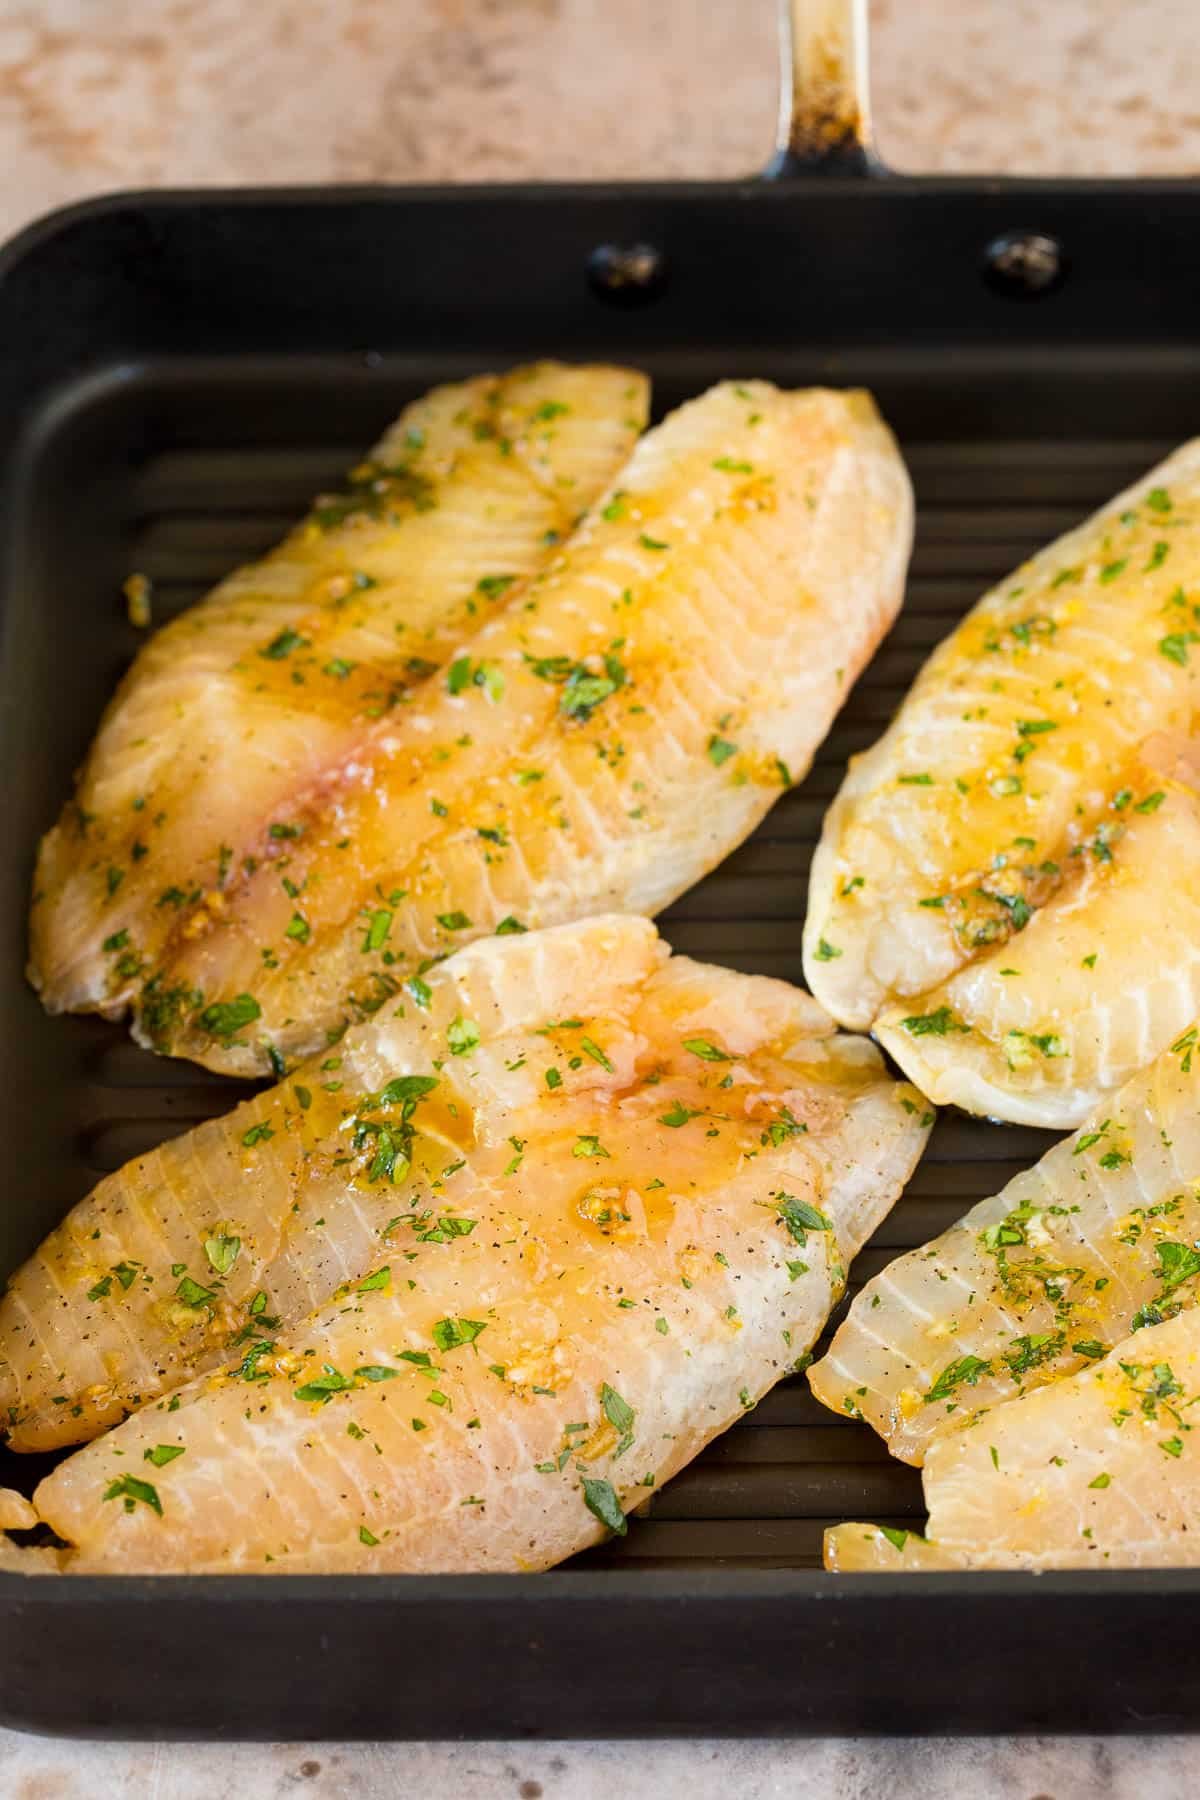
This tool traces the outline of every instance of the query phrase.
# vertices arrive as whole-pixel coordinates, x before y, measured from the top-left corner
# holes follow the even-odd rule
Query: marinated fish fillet
[[[653,430],[550,568],[460,646],[447,671],[421,689],[365,752],[308,794],[297,793],[270,826],[254,866],[235,868],[220,893],[171,911],[170,936],[149,952],[132,938],[127,953],[140,958],[136,1034],[142,1042],[234,1074],[253,1075],[316,1050],[347,1023],[385,1005],[409,975],[478,934],[548,925],[609,909],[653,913],[697,880],[750,832],[788,783],[803,776],[844,695],[898,609],[911,539],[911,496],[903,462],[868,396],[818,390],[787,394],[760,383],[719,385]]]
[[[173,1242],[137,1237],[137,1212],[91,1200],[65,1228],[81,1256],[94,1218],[102,1233],[91,1270],[72,1269],[63,1301],[83,1328],[55,1377],[17,1342],[47,1318],[43,1270],[65,1264],[53,1251],[17,1277],[5,1305],[4,1352],[21,1361],[14,1442],[31,1444],[30,1418],[52,1419],[56,1379],[70,1400],[106,1352],[117,1383],[123,1360],[140,1395],[180,1374],[187,1347],[160,1376],[165,1325],[185,1327],[175,1310],[210,1315],[224,1367],[159,1397],[60,1466],[35,1492],[34,1511],[71,1547],[68,1568],[165,1570],[540,1569],[595,1541],[802,1360],[844,1284],[846,1263],[896,1198],[923,1145],[929,1122],[916,1091],[891,1079],[868,1041],[840,1035],[810,997],[781,983],[671,959],[646,920],[610,917],[471,947],[431,974],[429,1011],[393,1012],[347,1035],[332,1097],[319,1063],[241,1110],[225,1133],[261,1173],[234,1184],[212,1127],[193,1134]],[[127,1287],[118,1276],[86,1312],[84,1283],[118,1251],[139,1263]],[[199,1339],[191,1360],[202,1371],[213,1353]],[[190,1287],[184,1263],[203,1274],[205,1297]]]
[[[408,984],[400,1000],[280,1085],[123,1166],[83,1200],[12,1279],[0,1303],[0,1411],[15,1450],[45,1450],[94,1436],[134,1408],[309,1312],[367,1265],[378,1249],[380,1229],[417,1201],[395,1190],[417,1167],[422,1185],[444,1197],[428,1230],[453,1235],[451,1196],[436,1186],[438,1173],[474,1143],[476,1109],[463,1090],[512,1090],[506,1106],[545,1092],[555,1119],[571,1091],[585,1099],[604,1072],[593,1056],[571,1047],[588,1034],[584,1026],[537,1036],[547,1021],[568,1020],[582,993],[601,1014],[612,995],[634,993],[665,955],[648,923],[620,920],[578,930],[489,940],[467,948]],[[381,1134],[372,1120],[360,1126],[364,1096],[381,1095],[402,1083],[380,1114],[387,1167],[374,1168]],[[405,1110],[420,1098],[420,1139],[414,1151]],[[423,1095],[422,1086],[436,1064],[442,1071],[438,1094]]]
[[[1194,1309],[1126,1338],[1099,1363],[1049,1387],[997,1407],[932,1445],[922,1478],[930,1517],[926,1539],[869,1526],[843,1525],[826,1534],[826,1566],[837,1569],[1017,1568],[1023,1569],[1191,1566],[1200,1563],[1200,1443],[1192,1438],[1200,1396],[1200,1311]]]
[[[827,1406],[867,1420],[903,1461],[921,1463],[935,1440],[969,1416],[1097,1362],[1125,1337],[1195,1304],[1200,1263],[1200,1055],[1194,1026],[1092,1115],[1082,1128],[931,1243],[895,1259],[857,1295],[828,1352],[808,1373],[813,1390]]]
[[[873,1032],[930,1098],[1013,1121],[1068,1129],[1200,1015],[1200,764],[1194,744],[1200,614],[1192,589],[1200,582],[1200,439],[1186,445],[1084,525],[1039,554],[983,599],[929,660],[887,734],[854,764],[829,815],[813,864],[804,964],[812,991],[841,1023]]]
[[[161,945],[216,911],[246,865],[279,847],[270,828],[383,731],[413,685],[442,665],[453,646],[543,564],[626,459],[647,419],[648,383],[628,368],[542,364],[441,387],[407,408],[340,493],[325,495],[277,550],[230,576],[204,601],[158,632],[135,661],[104,717],[72,801],[42,844],[35,883],[30,974],[50,1010],[125,1011]]]

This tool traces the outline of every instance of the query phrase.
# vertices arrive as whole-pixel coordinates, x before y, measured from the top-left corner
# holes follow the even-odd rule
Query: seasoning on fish
[[[628,455],[647,418],[648,382],[636,371],[603,365],[570,367],[550,362],[440,387],[408,407],[368,457],[272,553],[227,577],[206,600],[165,626],[141,651],[110,704],[70,802],[41,847],[35,881],[30,973],[49,1010],[97,1010],[117,1017],[140,995],[143,1018],[166,1017],[179,998],[150,985],[162,946],[205,929],[259,860],[282,857],[293,811],[326,789],[402,711],[413,688],[442,668],[454,647],[549,560]],[[303,929],[304,903],[296,895],[292,940]]]
[[[1200,1310],[1192,1307],[1177,1316],[1128,1336],[1099,1361],[1047,1387],[979,1414],[961,1430],[947,1432],[931,1446],[922,1477],[930,1517],[926,1535],[853,1523],[826,1532],[826,1565],[837,1570],[1140,1568],[1193,1566],[1200,1562],[1200,1439],[1194,1437],[1200,1402]]]
[[[1060,1143],[931,1243],[897,1258],[859,1292],[826,1354],[808,1373],[813,1390],[826,1405],[869,1422],[902,1460],[920,1464],[934,1441],[969,1417],[1098,1362],[1124,1338],[1194,1305],[1200,1268],[1200,1054],[1197,1027],[1190,1027],[1148,1067],[1104,1101],[1074,1136]]]
[[[230,1073],[254,1076],[313,1053],[347,1025],[391,1004],[409,977],[476,936],[553,924],[611,909],[652,914],[699,879],[751,831],[787,786],[804,774],[842,699],[898,608],[911,535],[911,495],[902,459],[867,395],[816,390],[789,394],[756,382],[719,385],[653,429],[550,567],[457,647],[449,662],[338,775],[292,797],[218,896],[173,910],[170,933],[141,968],[135,1032],[141,1042]]]
[[[126,1204],[117,1178],[69,1221],[58,1250],[17,1276],[4,1305],[4,1355],[20,1357],[14,1442],[45,1443],[60,1393],[91,1412],[61,1428],[63,1438],[110,1418],[85,1393],[99,1360],[133,1416],[59,1466],[36,1490],[34,1510],[70,1548],[64,1566],[84,1570],[510,1570],[542,1568],[625,1526],[628,1513],[787,1373],[799,1367],[844,1285],[848,1261],[893,1202],[919,1155],[932,1119],[913,1090],[892,1080],[868,1041],[840,1035],[810,997],[782,983],[669,958],[647,920],[605,917],[545,932],[479,943],[421,979],[428,991],[347,1034],[327,1075],[319,1061],[236,1114],[221,1138],[207,1125],[177,1155],[174,1177]],[[232,1185],[228,1174],[232,1140],[277,1175]],[[80,1328],[34,1351],[34,1341],[58,1304]],[[170,1198],[166,1217],[150,1218],[149,1192]],[[196,1378],[168,1393],[190,1357]],[[138,1263],[127,1286],[110,1260]]]
[[[1200,766],[1193,740],[1200,652],[1200,446],[1186,445],[1079,528],[1044,550],[986,596],[932,656],[883,739],[855,762],[828,816],[813,866],[804,961],[811,989],[841,1023],[873,1033],[932,1100],[1026,1124],[1068,1129],[1200,1016]]]

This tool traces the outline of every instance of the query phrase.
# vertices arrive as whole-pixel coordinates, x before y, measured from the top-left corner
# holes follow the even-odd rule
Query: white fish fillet
[[[1082,526],[1045,550],[984,598],[929,660],[885,737],[853,765],[827,820],[813,864],[804,963],[812,991],[841,1023],[873,1032],[931,1099],[1012,1121],[1068,1129],[1200,1015],[1200,765],[1193,744],[1200,642],[1200,446],[1190,442]]]
[[[1200,1262],[1200,1050],[1195,1026],[1120,1090],[1109,1096],[1075,1136],[1060,1143],[996,1195],[982,1201],[939,1238],[894,1260],[858,1294],[826,1354],[808,1373],[813,1390],[827,1406],[866,1419],[902,1460],[920,1463],[933,1442],[968,1416],[1096,1362],[1135,1328],[1156,1323],[1195,1302]]]
[[[98,1331],[113,1362],[141,1358],[161,1396],[61,1465],[35,1491],[33,1509],[69,1547],[63,1566],[81,1570],[509,1570],[545,1567],[594,1541],[802,1360],[844,1284],[846,1263],[898,1195],[929,1129],[915,1091],[889,1078],[873,1045],[839,1034],[808,996],[782,983],[671,959],[644,919],[601,919],[471,947],[432,975],[429,1012],[382,1017],[346,1037],[339,1095],[317,1097],[319,1065],[241,1109],[222,1146],[212,1126],[195,1135],[174,1204],[198,1202],[185,1231],[191,1268],[202,1269],[208,1238],[207,1300],[179,1290],[174,1242],[134,1240],[143,1261],[128,1288],[115,1279],[76,1341],[68,1382],[88,1377],[86,1345]],[[164,1392],[183,1364],[148,1348],[175,1305],[225,1320],[224,1369]],[[4,1340],[40,1329],[46,1297],[38,1264],[17,1277],[5,1303]],[[227,1178],[230,1136],[250,1133],[244,1156],[279,1174],[270,1205],[267,1175],[235,1186]],[[90,1217],[137,1232],[138,1217],[95,1197],[67,1228],[82,1254]],[[407,1145],[402,1108],[379,1085],[422,1072],[437,1084],[413,1101]],[[46,1421],[55,1411],[45,1366],[27,1354],[21,1376]],[[73,1269],[62,1300],[79,1320],[87,1272]],[[259,1207],[257,1217],[210,1220],[212,1204]],[[311,1173],[293,1188],[298,1149],[311,1136]],[[131,1240],[102,1238],[96,1266]],[[390,1150],[400,1179],[388,1179],[379,1159]]]
[[[123,1012],[140,990],[157,947],[216,907],[246,861],[271,846],[270,826],[380,734],[411,688],[441,666],[455,645],[543,565],[625,460],[647,418],[648,382],[627,368],[546,363],[436,388],[405,411],[339,493],[325,496],[277,549],[225,579],[208,598],[157,633],[138,656],[105,714],[71,802],[41,845],[31,923],[31,977],[49,1009]]]
[[[925,1538],[854,1523],[826,1533],[826,1563],[833,1569],[1024,1569],[1183,1567],[1200,1564],[1200,1442],[1195,1435],[1200,1401],[1200,1311],[1192,1308],[1171,1320],[1138,1332],[1117,1345],[1101,1362],[1051,1386],[994,1408],[933,1444],[922,1476],[930,1518]]]
[[[867,395],[816,390],[789,394],[760,382],[719,385],[653,429],[553,564],[460,646],[447,672],[414,694],[371,747],[313,792],[296,792],[264,838],[256,861],[193,906],[175,910],[167,941],[127,946],[142,961],[135,1033],[143,1043],[248,1076],[316,1050],[347,1023],[386,1003],[407,977],[476,935],[552,924],[610,909],[652,914],[697,880],[750,832],[790,781],[801,778],[844,696],[898,609],[911,537],[911,495],[902,459]]]

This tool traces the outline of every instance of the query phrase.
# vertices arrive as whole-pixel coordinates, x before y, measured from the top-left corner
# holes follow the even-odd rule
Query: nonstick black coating
[[[1186,183],[1148,189],[894,182],[822,186],[808,181],[774,188],[134,199],[83,209],[20,242],[0,271],[0,447],[5,529],[0,547],[0,748],[8,854],[0,864],[0,1117],[11,1170],[0,1218],[0,1267],[11,1269],[104,1171],[228,1104],[233,1084],[135,1049],[115,1025],[45,1016],[22,978],[27,882],[35,838],[53,819],[104,703],[137,645],[119,590],[133,568],[153,578],[156,623],[192,602],[229,568],[269,545],[407,399],[436,381],[536,354],[635,361],[653,375],[658,413],[724,375],[870,386],[900,437],[918,490],[918,541],[904,611],[803,782],[725,865],[666,914],[664,933],[687,953],[796,980],[810,851],[848,757],[878,736],[928,651],[985,587],[1200,427],[1200,196]],[[843,1517],[920,1521],[920,1484],[865,1427],[827,1413],[793,1380],[664,1489],[624,1543],[538,1578],[0,1579],[0,1718],[17,1725],[121,1735],[396,1736],[782,1730],[1167,1729],[1190,1723],[1195,1683],[1186,1608],[1200,1593],[1195,1575],[837,1579],[818,1573],[821,1529]],[[859,1282],[1040,1155],[1045,1135],[944,1117],[904,1199],[854,1266]],[[1033,230],[1057,240],[1066,276],[1035,299],[999,287],[986,249],[1000,234]],[[600,245],[656,251],[652,289],[639,305],[592,287]],[[0,1481],[28,1488],[46,1461],[0,1454]]]

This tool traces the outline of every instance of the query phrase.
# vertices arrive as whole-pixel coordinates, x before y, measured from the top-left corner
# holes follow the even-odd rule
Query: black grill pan
[[[905,609],[804,781],[726,864],[666,915],[665,934],[690,954],[798,980],[808,857],[848,757],[878,736],[926,654],[983,588],[1200,427],[1200,189],[1197,185],[880,178],[835,55],[766,179],[714,185],[231,192],[121,196],[60,213],[23,234],[0,258],[0,756],[5,854],[0,864],[0,1131],[9,1169],[0,1216],[0,1269],[11,1269],[105,1170],[231,1102],[229,1083],[135,1049],[117,1026],[45,1017],[21,975],[30,859],[135,642],[118,590],[132,568],[152,576],[158,619],[189,604],[232,565],[264,549],[408,399],[434,382],[534,355],[628,359],[653,374],[658,412],[725,375],[871,386],[901,438],[918,489],[918,539]],[[1200,1602],[1200,1573],[829,1577],[819,1570],[821,1528],[846,1516],[920,1523],[920,1484],[865,1427],[827,1413],[792,1380],[664,1490],[625,1542],[542,1577],[0,1578],[0,1722],[36,1730],[117,1736],[261,1738],[1186,1729],[1196,1720],[1200,1675],[1188,1608]],[[856,1281],[935,1232],[1042,1152],[1046,1136],[944,1116],[907,1195],[854,1267]],[[30,1488],[47,1460],[0,1455],[0,1482]],[[797,0],[799,63],[811,59],[814,0]]]

